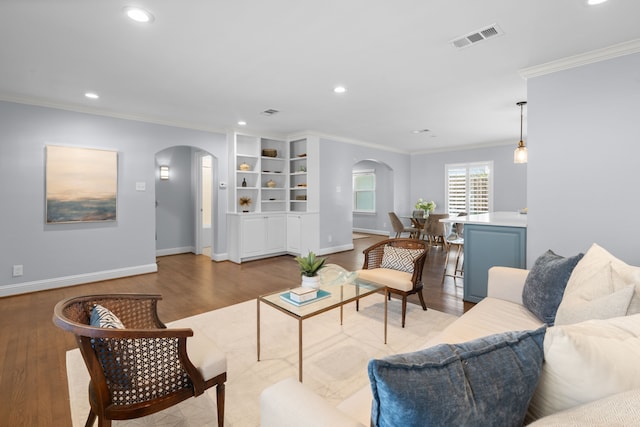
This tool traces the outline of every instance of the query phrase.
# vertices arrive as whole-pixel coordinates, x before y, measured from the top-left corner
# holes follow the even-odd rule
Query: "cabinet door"
[[[242,242],[241,249],[242,257],[244,258],[262,255],[265,251],[266,247],[266,231],[267,223],[265,217],[261,216],[251,216],[242,219],[241,242]]]
[[[288,215],[287,220],[287,251],[294,254],[299,255],[301,254],[301,241],[302,219],[300,215]]]
[[[266,230],[265,228],[266,236],[266,253],[282,252],[286,250],[286,232],[285,215],[274,215],[266,217],[265,221]]]
[[[518,268],[525,268],[526,260],[526,229],[521,227],[509,227],[468,224],[464,226],[464,300],[477,303],[487,296],[488,269],[494,266],[502,266]]]

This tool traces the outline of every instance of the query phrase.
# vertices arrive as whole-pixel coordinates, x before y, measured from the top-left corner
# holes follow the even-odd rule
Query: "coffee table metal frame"
[[[388,292],[385,286],[357,279],[352,283],[322,287],[320,288],[331,293],[329,297],[298,306],[284,300],[280,297],[290,289],[281,290],[277,292],[259,296],[257,300],[257,360],[260,361],[260,306],[261,302],[278,310],[298,320],[298,343],[299,381],[302,382],[303,374],[303,332],[302,321],[336,308],[340,307],[340,326],[343,322],[343,307],[347,304],[358,300],[369,295],[384,291],[384,343],[387,344],[387,310]]]

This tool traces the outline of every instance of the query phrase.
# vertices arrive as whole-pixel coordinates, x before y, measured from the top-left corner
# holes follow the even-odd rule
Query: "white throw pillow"
[[[558,308],[555,321],[556,325],[575,323],[586,320],[608,318],[640,313],[640,267],[630,266],[615,257],[598,245],[594,243],[574,269],[567,283],[563,298]]]
[[[640,314],[602,320],[593,320],[571,325],[555,326],[547,329],[544,342],[544,352],[545,360],[539,382],[529,408],[529,414],[535,419],[618,393],[640,387],[640,370],[637,365],[640,358]]]

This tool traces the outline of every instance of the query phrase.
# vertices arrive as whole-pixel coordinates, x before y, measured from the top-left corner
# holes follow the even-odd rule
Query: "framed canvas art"
[[[46,145],[45,183],[46,203],[46,220],[47,224],[109,221],[115,221],[117,212],[117,180],[118,160],[117,151],[62,146]]]

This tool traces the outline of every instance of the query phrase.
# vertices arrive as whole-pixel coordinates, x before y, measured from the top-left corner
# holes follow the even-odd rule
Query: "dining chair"
[[[431,245],[436,246],[441,243],[444,246],[445,229],[444,231],[444,223],[440,222],[441,219],[449,218],[449,214],[441,214],[431,213],[427,219],[425,223],[424,230],[424,234]]]
[[[402,236],[402,233],[409,233],[409,237],[417,238],[419,234],[419,229],[415,227],[411,226],[408,227],[404,225],[397,215],[393,211],[388,213],[394,232],[395,230],[395,237],[398,238]]]
[[[161,295],[126,294],[79,296],[63,300],[55,305],[53,319],[55,325],[75,335],[77,343],[90,375],[89,392],[90,411],[85,426],[92,426],[97,418],[99,427],[110,427],[113,420],[123,420],[137,418],[152,414],[174,405],[189,398],[201,395],[209,388],[216,386],[217,416],[218,426],[224,426],[224,404],[227,363],[225,354],[218,350],[213,342],[202,334],[196,334],[189,328],[168,329],[159,319],[157,313],[157,302],[161,299]]]
[[[446,254],[441,284],[443,284],[446,276],[453,277],[455,284],[455,279],[459,278],[463,278],[463,264],[460,260],[464,247],[464,223],[443,223],[445,227],[445,233],[444,242]],[[456,251],[455,260],[453,273],[448,273],[448,265],[451,251],[454,247]],[[459,213],[458,216],[465,216],[467,213]]]
[[[427,310],[423,294],[422,272],[429,251],[427,243],[422,240],[403,238],[382,240],[367,248],[363,252],[365,257],[362,269],[357,272],[359,279],[372,282],[386,286],[390,298],[392,293],[400,295],[402,299],[402,326],[404,329],[406,316],[407,296],[417,293],[423,310]]]

